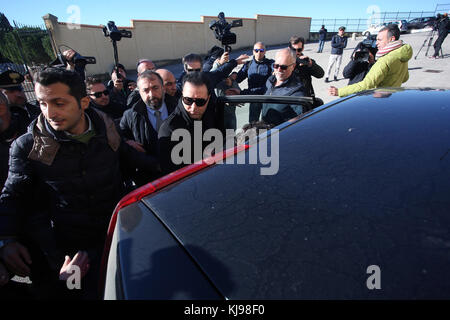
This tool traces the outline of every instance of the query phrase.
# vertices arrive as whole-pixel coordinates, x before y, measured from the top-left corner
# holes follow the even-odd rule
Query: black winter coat
[[[112,120],[103,113],[88,108],[85,112],[91,119],[96,135],[86,144],[68,138],[64,132],[54,131],[42,115],[32,122],[28,132],[15,140],[11,148],[9,174],[0,198],[0,237],[5,237],[35,234],[43,236],[34,240],[38,242],[58,244],[60,249],[75,248],[82,250],[102,245],[111,215],[117,203],[127,192],[124,187],[124,173],[133,171],[136,167],[157,167],[156,159],[139,153],[123,142]]]
[[[361,61],[351,60],[343,70],[343,74],[344,78],[350,79],[348,83],[348,85],[350,85],[362,81],[370,70],[372,66],[373,65],[366,62]]]
[[[219,129],[225,138],[224,132],[223,117],[217,116],[217,113],[215,112],[216,106],[210,101],[204,114],[201,120],[193,120],[188,114],[180,100],[175,110],[163,123],[159,131],[159,151],[161,168],[164,174],[167,174],[183,167],[186,165],[194,163],[203,159],[196,157],[195,151],[195,143],[202,143],[202,153],[211,142],[202,140],[204,132],[209,129]],[[182,164],[175,164],[172,160],[171,153],[173,148],[183,140],[177,141],[171,141],[172,133],[178,129],[184,129],[188,131],[190,135],[191,157],[189,160],[190,163]],[[201,124],[201,129],[202,127],[201,137],[197,137],[194,133],[195,124]],[[193,141],[198,138],[202,141]]]

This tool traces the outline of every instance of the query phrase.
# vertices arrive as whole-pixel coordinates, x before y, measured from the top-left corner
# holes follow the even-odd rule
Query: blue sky
[[[258,1],[230,0],[220,1],[216,0],[156,1],[148,0],[144,1],[138,0],[105,1],[85,0],[61,0],[57,1],[41,0],[1,0],[0,12],[3,12],[12,24],[13,20],[27,25],[39,25],[43,24],[42,16],[48,13],[57,16],[60,22],[76,22],[76,18],[82,24],[101,25],[112,19],[119,26],[130,26],[130,19],[157,20],[199,21],[202,15],[216,16],[222,10],[227,17],[255,18],[255,14],[280,15],[319,18],[363,18],[371,16],[366,10],[373,6],[377,6],[381,12],[388,11],[434,11],[437,3],[449,3],[449,0],[434,1],[414,0],[360,0],[349,1],[345,0],[318,0],[304,1],[294,0],[270,1],[262,0]]]

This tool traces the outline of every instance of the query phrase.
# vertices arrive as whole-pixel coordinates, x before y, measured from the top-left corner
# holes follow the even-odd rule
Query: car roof
[[[279,126],[279,169],[276,175],[261,175],[262,164],[217,164],[144,198],[143,202],[187,250],[190,246],[202,248],[223,267],[217,268],[193,252],[189,252],[211,281],[228,299],[339,298],[397,298],[448,297],[450,291],[448,274],[450,234],[449,198],[450,182],[450,91],[429,89],[399,90],[395,88],[363,92],[324,106]],[[376,292],[367,289],[367,267],[378,265],[383,273],[384,289]],[[265,141],[271,143],[277,136],[274,129]],[[247,157],[255,145],[246,150]]]

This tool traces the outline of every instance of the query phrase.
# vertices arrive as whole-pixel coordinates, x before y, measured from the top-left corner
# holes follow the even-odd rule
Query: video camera
[[[230,45],[236,43],[236,34],[231,32],[230,29],[236,27],[242,27],[243,25],[242,19],[233,20],[231,24],[226,21],[224,13],[220,12],[218,16],[219,20],[218,21],[214,20],[209,23],[209,28],[214,31],[215,36],[217,40],[221,41],[222,46],[223,44],[225,52],[231,52],[231,48]]]
[[[376,46],[376,35],[368,35],[368,37],[357,45],[356,49],[354,53],[354,58],[352,58],[356,61],[363,62],[368,62],[369,60],[369,54],[370,50],[368,49],[375,48]]]
[[[69,61],[59,52],[57,55],[56,59],[52,62],[51,61],[50,66],[57,67],[57,68],[61,67],[65,68],[68,62],[74,63],[75,67],[78,68],[83,68],[88,64],[96,64],[96,58],[94,57],[87,56],[83,56],[77,52],[75,52],[75,54],[71,60]]]
[[[119,41],[123,38],[122,37],[126,38],[130,38],[133,36],[132,35],[131,31],[125,30],[119,30],[116,25],[114,21],[109,21],[106,26],[103,27],[103,32],[105,36],[105,37],[109,37],[114,41]]]
[[[106,26],[103,27],[103,32],[105,37],[109,37],[111,39],[113,46],[114,60],[115,64],[114,65],[114,69],[119,80],[123,78],[118,69],[119,65],[119,62],[117,46],[117,41],[119,41],[123,38],[132,38],[132,34],[131,31],[125,30],[124,29],[120,30],[116,26],[114,21],[109,21]]]

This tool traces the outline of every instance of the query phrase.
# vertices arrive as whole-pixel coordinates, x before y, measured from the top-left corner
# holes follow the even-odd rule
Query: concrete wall
[[[190,52],[204,54],[213,46],[221,44],[215,39],[213,32],[209,27],[209,23],[218,17],[202,16],[200,22],[166,21],[131,20],[131,27],[118,27],[132,32],[132,38],[123,38],[117,44],[120,62],[128,69],[135,69],[137,60],[141,58],[147,58],[155,61],[176,60]],[[102,31],[102,26],[82,25],[73,25],[62,22],[58,22],[58,18],[50,14],[43,17],[47,28],[51,33],[55,47],[66,45],[86,56],[95,56],[98,64],[86,66],[87,75],[98,74],[108,72],[112,69],[114,63],[113,48],[109,37],[105,37]],[[243,26],[231,29],[237,36],[237,43],[232,45],[233,49],[245,48],[251,46],[257,41],[262,41],[267,45],[276,45],[287,43],[292,35],[303,36],[306,40],[309,34],[311,18],[262,15],[256,15],[255,19],[246,18],[226,17],[228,22],[237,19],[243,19]]]

